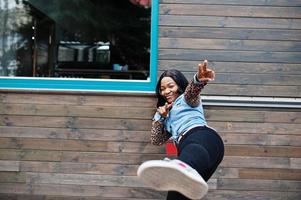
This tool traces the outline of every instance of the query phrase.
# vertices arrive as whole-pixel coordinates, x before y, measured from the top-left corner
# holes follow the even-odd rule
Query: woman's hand
[[[198,67],[198,71],[197,76],[198,80],[203,81],[210,81],[214,80],[215,76],[215,72],[212,70],[207,68],[208,62],[207,60],[204,60],[204,62],[199,64]]]
[[[172,107],[172,103],[170,104],[169,104],[166,102],[164,106],[158,107],[157,112],[159,112],[160,115],[165,118],[168,116],[170,108]]]

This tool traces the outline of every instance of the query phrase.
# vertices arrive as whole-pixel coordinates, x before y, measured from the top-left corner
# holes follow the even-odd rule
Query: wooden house
[[[216,71],[216,80],[206,86],[202,93],[202,97],[208,124],[217,130],[225,142],[225,158],[209,182],[209,191],[204,199],[209,200],[294,200],[301,199],[301,1],[297,0],[223,0],[160,0],[154,1],[152,9],[158,8],[157,29],[157,55],[154,59],[156,75],[167,69],[174,68],[181,70],[190,79],[195,72],[197,64],[204,59],[208,59],[210,67]],[[166,192],[158,192],[147,188],[136,178],[136,170],[143,161],[165,158],[164,146],[154,146],[150,144],[149,136],[152,117],[155,111],[156,99],[154,90],[145,92],[117,91],[67,91],[24,89],[8,88],[1,84],[0,95],[0,199],[7,200],[152,200],[165,199]]]

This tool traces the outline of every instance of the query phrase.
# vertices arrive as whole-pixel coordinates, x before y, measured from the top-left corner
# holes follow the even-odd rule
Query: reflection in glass
[[[151,18],[150,0],[57,0],[0,0],[0,76],[44,77],[73,78],[88,78],[101,79],[105,78],[114,79],[126,79],[145,80],[149,78],[150,46],[150,16]]]

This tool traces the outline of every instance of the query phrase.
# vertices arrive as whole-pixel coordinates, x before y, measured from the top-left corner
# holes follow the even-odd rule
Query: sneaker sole
[[[200,199],[207,193],[208,189],[208,185],[201,177],[197,178],[187,173],[183,172],[180,166],[169,164],[165,161],[161,161],[155,160],[157,161],[148,161],[144,163],[139,167],[137,172],[138,178],[148,186],[156,190],[163,191],[176,191],[181,193],[187,197],[193,199]]]

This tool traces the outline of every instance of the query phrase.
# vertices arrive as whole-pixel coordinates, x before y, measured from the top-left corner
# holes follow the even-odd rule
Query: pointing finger
[[[216,79],[215,78],[215,73],[216,72],[212,71],[212,80]]]
[[[203,62],[198,65],[199,69],[199,72],[204,73],[208,70],[207,69],[208,62],[209,61],[205,60]]]
[[[162,108],[166,111],[167,109],[168,111],[168,103],[166,102]]]
[[[170,109],[171,108],[173,103],[171,103],[167,105],[167,109]]]
[[[170,109],[171,108],[173,103],[170,103],[170,105],[167,101],[164,106],[164,108],[166,111]]]
[[[204,72],[206,72],[208,63],[207,59],[206,61],[205,59],[203,63],[202,63],[200,67],[201,67],[201,71]]]

